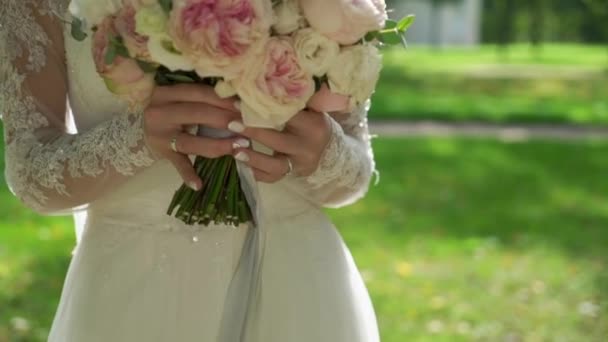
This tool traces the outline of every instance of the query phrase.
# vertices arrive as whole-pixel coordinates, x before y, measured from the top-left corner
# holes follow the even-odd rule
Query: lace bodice
[[[90,54],[90,41],[76,42],[70,38],[66,10],[69,0],[3,0],[0,10],[0,108],[5,132],[6,178],[12,191],[28,206],[42,213],[69,211],[106,199],[108,194],[139,177],[139,189],[156,187],[170,195],[178,180],[177,173],[164,162],[155,160],[145,144],[141,112],[128,112],[127,105],[107,91],[101,78],[97,76]],[[352,202],[362,196],[367,190],[374,165],[366,118],[367,108],[362,108],[349,115],[332,119],[333,135],[316,173],[306,178],[291,177],[283,181],[284,187],[319,205],[338,206]],[[156,167],[155,175],[162,174],[163,184],[146,182],[141,175]]]

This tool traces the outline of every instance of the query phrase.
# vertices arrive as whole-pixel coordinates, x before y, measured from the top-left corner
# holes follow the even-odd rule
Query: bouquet
[[[109,90],[135,107],[146,107],[155,86],[182,83],[197,83],[211,85],[221,98],[235,97],[239,99],[244,125],[252,127],[261,127],[281,130],[294,115],[305,109],[321,112],[348,112],[360,105],[372,95],[379,77],[381,66],[380,45],[405,43],[404,34],[414,19],[412,15],[398,22],[388,20],[385,0],[97,0],[71,0],[70,11],[74,17],[71,36],[80,41],[92,36],[92,54],[97,70]],[[167,212],[188,224],[223,224],[236,226],[253,221],[252,208],[244,192],[237,162],[231,155],[217,159],[195,158],[194,166],[204,185],[198,192],[185,185],[178,189]],[[227,132],[213,132],[201,127],[198,134],[225,135]]]

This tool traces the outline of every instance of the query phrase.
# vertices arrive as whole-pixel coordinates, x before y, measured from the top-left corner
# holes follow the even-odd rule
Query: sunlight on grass
[[[453,48],[437,51],[421,47],[412,47],[407,53],[401,50],[389,51],[385,54],[385,64],[380,83],[374,98],[371,116],[375,119],[435,120],[464,121],[559,123],[608,124],[608,52],[599,47],[571,45],[548,45],[543,55],[543,60],[536,60],[523,45],[512,48],[512,59],[506,60],[499,58],[493,47],[463,49]]]
[[[608,69],[608,52],[605,46],[599,46],[572,44],[545,44],[538,53],[526,44],[514,44],[504,53],[495,46],[491,45],[485,45],[478,47],[453,47],[441,49],[414,45],[404,54],[398,49],[389,50],[385,52],[385,60],[389,65],[394,64],[406,65],[410,68],[416,70],[443,71],[462,71],[480,65],[526,65],[557,66],[576,66],[588,70],[600,71]]]
[[[546,142],[501,143],[493,140],[417,139],[376,139],[375,146],[381,183],[372,187],[366,199],[348,208],[329,211],[352,251],[372,294],[385,342],[422,341],[601,341],[608,333],[608,202],[605,195],[608,191],[608,143],[563,144]],[[3,189],[0,193],[3,219],[0,228],[0,341],[43,341],[53,316],[74,242],[71,218],[39,218],[22,207]]]
[[[608,298],[608,268],[605,247],[608,243],[608,208],[601,194],[608,192],[608,183],[603,175],[608,167],[608,145],[589,143],[567,145],[544,142],[508,144],[481,140],[449,139],[382,139],[375,142],[382,182],[372,189],[367,198],[350,209],[332,212],[360,266],[374,298],[385,341],[498,341],[506,339],[532,341],[601,341],[608,333],[606,302]]]

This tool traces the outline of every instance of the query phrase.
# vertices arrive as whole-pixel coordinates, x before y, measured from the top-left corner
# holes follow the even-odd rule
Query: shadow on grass
[[[518,246],[527,239],[555,245],[576,256],[608,259],[605,246],[608,246],[608,176],[608,145],[599,143],[563,144],[538,142],[533,144],[521,143],[506,144],[484,140],[417,140],[411,139],[395,144],[387,140],[377,141],[375,147],[383,182],[369,193],[369,201],[378,201],[399,206],[404,212],[429,219],[425,225],[407,225],[407,218],[391,229],[398,228],[390,233],[406,238],[410,234],[434,232],[462,237],[472,235],[490,235],[500,238],[503,242]],[[387,187],[395,189],[386,192]]]
[[[557,250],[572,260],[586,260],[596,268],[588,273],[595,276],[594,295],[600,303],[608,303],[608,176],[608,144],[593,143],[563,144],[549,142],[517,143],[507,144],[489,140],[461,139],[378,139],[374,143],[381,183],[371,189],[366,199],[352,207],[350,211],[332,213],[342,229],[349,245],[354,250],[374,248],[396,256],[403,254],[407,245],[409,255],[424,257],[428,253],[435,253],[449,264],[449,259],[456,256],[464,263],[468,254],[463,252],[469,242],[479,240],[493,240],[509,251],[521,251],[520,256],[538,247]],[[431,249],[415,250],[416,243],[435,239],[441,241],[456,241],[452,245],[444,243],[436,244]],[[535,265],[526,271],[533,277]],[[440,248],[457,248],[462,251],[444,250]],[[349,227],[366,228],[352,231]],[[368,267],[377,268],[377,261]],[[551,263],[543,261],[543,268]]]

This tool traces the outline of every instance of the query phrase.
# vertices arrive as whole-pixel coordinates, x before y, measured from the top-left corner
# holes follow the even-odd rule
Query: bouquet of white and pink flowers
[[[93,57],[98,72],[104,80],[109,90],[134,106],[145,107],[157,85],[171,85],[179,83],[199,83],[213,86],[220,98],[238,97],[245,125],[280,130],[294,115],[305,109],[321,112],[347,112],[364,103],[373,94],[382,67],[378,45],[405,43],[403,35],[413,21],[412,15],[398,22],[388,21],[385,0],[72,0],[70,10],[73,15],[72,34],[75,39],[84,40],[91,34]],[[243,191],[236,160],[229,156],[216,159],[196,158],[194,166],[204,184],[203,189],[195,191],[184,185],[177,192],[167,212],[189,224],[208,224],[213,223],[236,225],[252,221],[252,210]],[[225,133],[199,129],[204,134],[221,135]]]

